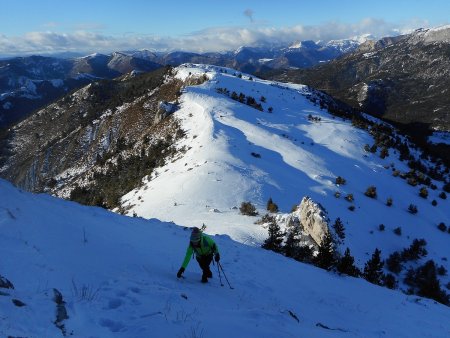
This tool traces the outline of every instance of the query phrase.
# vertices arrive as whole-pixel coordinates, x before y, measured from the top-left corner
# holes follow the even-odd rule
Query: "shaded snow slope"
[[[83,206],[44,195],[35,195],[17,190],[8,183],[0,179],[0,275],[9,279],[15,286],[14,290],[0,289],[0,336],[61,337],[62,333],[54,324],[56,312],[52,288],[56,288],[62,293],[69,318],[62,322],[67,333],[74,337],[351,337],[446,337],[450,331],[449,308],[429,300],[405,295],[372,285],[362,280],[338,276],[313,267],[299,263],[263,249],[249,247],[233,241],[226,236],[214,236],[221,250],[223,267],[235,290],[221,287],[216,274],[208,285],[199,283],[200,271],[195,261],[191,262],[182,280],[177,280],[175,276],[183,258],[189,235],[188,231],[172,223],[124,217],[96,208]],[[25,303],[25,307],[16,307],[12,302],[13,297]]]
[[[142,187],[124,196],[123,205],[131,207],[128,212],[147,218],[156,218],[187,226],[200,226],[205,223],[211,233],[226,234],[243,243],[260,245],[267,236],[267,230],[255,224],[256,217],[241,216],[238,209],[243,201],[250,201],[257,206],[261,214],[265,213],[266,203],[270,196],[284,213],[290,212],[293,205],[297,205],[304,196],[308,196],[325,207],[332,222],[339,216],[344,223],[347,235],[343,247],[349,246],[361,269],[376,247],[380,248],[385,259],[392,252],[409,246],[414,238],[426,238],[429,257],[449,269],[448,262],[442,259],[448,256],[449,236],[436,228],[440,222],[450,223],[449,201],[438,198],[442,182],[433,182],[440,188],[434,191],[430,190],[428,200],[418,197],[419,187],[413,187],[392,174],[394,168],[406,173],[410,170],[405,163],[398,160],[398,154],[391,149],[388,157],[384,159],[363,149],[365,144],[373,145],[373,138],[365,131],[353,127],[350,122],[334,117],[308,100],[309,89],[303,85],[283,84],[253,78],[230,69],[201,65],[184,65],[175,69],[180,79],[206,74],[210,80],[201,85],[185,88],[180,99],[181,107],[175,114],[187,136],[178,146],[187,149],[186,153],[158,170]],[[219,88],[254,97],[265,111],[260,111],[218,92]],[[371,184],[377,188],[378,197],[373,200],[363,194]],[[415,216],[407,212],[410,203],[417,205],[419,212]],[[345,177],[347,183],[341,187],[334,184],[337,176]],[[343,197],[352,193],[356,201],[349,203]],[[401,226],[403,235],[399,238],[392,230]],[[386,207],[386,201],[390,196],[393,200],[393,207]],[[377,230],[380,224],[384,224],[386,229],[383,233]],[[334,195],[337,190],[343,196],[338,200]],[[437,206],[430,205],[433,198],[439,202]],[[356,211],[347,209],[352,203]],[[316,119],[308,119],[309,114]]]

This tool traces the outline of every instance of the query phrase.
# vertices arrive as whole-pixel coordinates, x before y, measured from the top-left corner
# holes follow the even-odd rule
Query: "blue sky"
[[[121,49],[180,49],[198,51],[229,49],[245,44],[280,43],[304,39],[323,40],[346,38],[356,35],[369,34],[379,37],[422,27],[437,26],[450,23],[450,0],[437,0],[424,1],[412,0],[371,1],[357,0],[322,0],[310,1],[298,0],[260,1],[230,0],[226,1],[210,0],[177,1],[141,0],[79,0],[75,1],[61,0],[24,0],[18,1],[0,0],[0,54],[63,51],[109,51]]]

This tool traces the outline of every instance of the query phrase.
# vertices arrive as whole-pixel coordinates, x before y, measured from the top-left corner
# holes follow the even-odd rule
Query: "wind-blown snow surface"
[[[15,290],[1,289],[0,302],[0,336],[61,337],[62,333],[54,324],[56,312],[52,288],[56,288],[62,293],[69,318],[64,321],[66,332],[74,337],[421,337],[447,337],[450,331],[449,308],[429,300],[406,295],[370,284],[360,279],[338,276],[313,267],[299,263],[269,251],[240,244],[224,236],[214,236],[221,250],[223,267],[234,288],[221,287],[216,273],[209,284],[200,284],[200,270],[193,260],[185,273],[186,278],[178,280],[175,276],[183,258],[189,235],[188,231],[172,223],[125,217],[97,208],[83,206],[44,195],[35,195],[18,190],[5,181],[0,180],[0,273],[14,284]],[[21,300],[26,306],[17,308],[12,302],[12,298]]]
[[[241,216],[237,209],[243,201],[252,201],[262,213],[270,196],[283,212],[288,212],[307,195],[325,207],[332,222],[339,216],[347,229],[344,247],[349,246],[361,269],[377,246],[385,259],[393,251],[405,249],[416,238],[423,238],[427,240],[428,257],[449,269],[448,262],[441,259],[449,255],[449,236],[436,228],[439,223],[450,224],[449,200],[443,200],[438,197],[443,182],[434,182],[440,189],[429,191],[428,200],[418,197],[419,187],[408,186],[404,180],[392,175],[392,165],[403,172],[409,172],[408,168],[391,149],[388,157],[384,159],[363,150],[365,144],[373,145],[373,138],[365,131],[352,127],[350,122],[332,116],[311,103],[304,95],[309,93],[306,86],[269,82],[243,75],[240,79],[233,70],[203,65],[185,65],[177,68],[177,76],[182,79],[192,76],[206,74],[210,80],[199,86],[187,87],[181,97],[181,109],[174,114],[179,120],[188,137],[179,145],[189,149],[183,156],[161,168],[138,190],[132,191],[124,197],[124,205],[132,205],[129,214],[169,221],[188,226],[200,226],[205,223],[211,233],[225,234],[242,243],[260,245],[267,236],[267,230],[255,224],[256,217]],[[264,113],[217,92],[217,87],[254,97],[258,102],[263,95],[267,102],[261,102]],[[370,185],[377,186],[378,199],[367,198],[364,193]],[[351,205],[343,197],[351,193],[354,197],[355,212],[347,209]],[[340,188],[334,184],[337,176],[343,176],[348,182]],[[407,212],[410,203],[417,205],[419,212],[415,216]],[[308,114],[321,118],[319,122],[309,121]],[[385,204],[388,197],[393,198],[393,206],[388,208]],[[395,235],[393,229],[402,227],[402,237]],[[379,224],[385,224],[385,232],[377,231]],[[433,198],[439,202],[436,208],[430,204]],[[339,199],[333,196],[339,190],[343,196]],[[253,157],[251,153],[260,154],[260,158]],[[273,107],[273,113],[268,112],[269,107]]]

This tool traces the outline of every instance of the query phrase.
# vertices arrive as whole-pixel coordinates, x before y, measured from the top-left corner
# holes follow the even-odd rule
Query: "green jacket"
[[[185,269],[189,263],[192,256],[195,251],[196,256],[203,256],[212,255],[216,253],[219,253],[217,244],[213,241],[213,239],[206,235],[202,234],[201,236],[202,236],[200,243],[200,247],[193,247],[190,241],[188,246],[184,260],[181,266]]]

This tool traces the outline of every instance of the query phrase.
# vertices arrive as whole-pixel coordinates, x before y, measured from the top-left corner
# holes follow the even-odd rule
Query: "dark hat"
[[[199,228],[195,227],[192,230],[190,238],[190,241],[193,243],[198,243],[201,239],[201,232]]]

